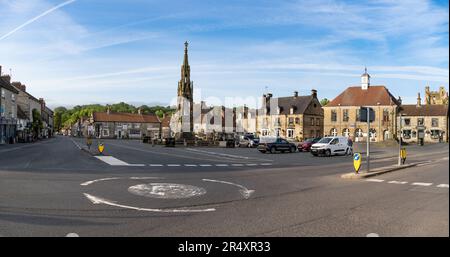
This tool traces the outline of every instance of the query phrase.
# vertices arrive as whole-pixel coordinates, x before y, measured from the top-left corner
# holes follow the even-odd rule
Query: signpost
[[[367,173],[370,172],[370,122],[373,122],[375,119],[375,113],[373,109],[369,107],[361,107],[360,110],[360,121],[363,122],[367,122],[367,126],[368,130],[367,135],[367,151],[366,155],[367,159]]]

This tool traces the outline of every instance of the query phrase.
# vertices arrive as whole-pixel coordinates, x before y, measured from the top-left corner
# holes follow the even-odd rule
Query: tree
[[[41,115],[37,109],[33,109],[32,112],[33,121],[32,124],[32,129],[35,138],[38,137],[38,136],[43,128],[42,118]]]
[[[322,106],[326,106],[330,101],[326,98],[323,98],[320,102],[320,103]]]

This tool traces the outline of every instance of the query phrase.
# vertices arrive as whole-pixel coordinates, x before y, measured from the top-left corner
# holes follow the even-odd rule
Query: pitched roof
[[[416,105],[402,105],[400,109],[400,113],[404,114],[406,116],[447,116],[449,107],[448,105],[421,105],[420,107]]]
[[[5,88],[7,90],[17,94],[20,92],[6,80],[2,77],[0,75],[0,88]]]
[[[385,86],[381,85],[375,86],[369,86],[368,90],[364,90],[359,86],[355,86],[349,87],[343,92],[326,105],[326,107],[341,106],[377,106],[378,104],[386,106],[389,105],[400,105],[399,101],[393,96]]]
[[[291,107],[295,107],[293,113],[296,114],[303,114],[306,110],[311,102],[314,98],[313,96],[309,95],[307,96],[299,96],[295,97],[293,96],[285,97],[273,98],[278,100],[278,105],[280,108],[280,114],[290,114],[290,111]]]
[[[116,113],[98,112],[94,112],[93,114],[94,122],[123,122],[144,123],[162,123],[156,115],[141,114],[125,113]]]

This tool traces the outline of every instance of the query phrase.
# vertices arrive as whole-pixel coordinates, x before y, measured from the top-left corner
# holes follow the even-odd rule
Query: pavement
[[[83,150],[84,142],[80,138],[57,137],[36,143],[0,146],[0,236],[99,236],[340,236],[363,237],[376,234],[383,237],[398,236],[449,236],[448,144],[417,146],[407,146],[408,154],[407,163],[420,163],[415,166],[369,178],[354,180],[342,179],[341,175],[353,171],[352,157],[348,156],[314,157],[308,153],[263,154],[254,149],[241,148],[181,147],[171,148],[146,144],[131,140],[104,140],[105,152],[99,156],[94,147],[89,151]],[[371,169],[381,169],[398,163],[395,154],[399,148],[373,147]]]

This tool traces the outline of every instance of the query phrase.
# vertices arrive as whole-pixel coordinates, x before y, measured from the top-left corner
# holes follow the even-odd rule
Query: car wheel
[[[271,147],[270,149],[270,153],[275,154],[276,152],[276,151],[275,147]]]
[[[331,155],[331,149],[330,151],[329,149],[325,151],[325,155],[326,157],[330,157]]]

